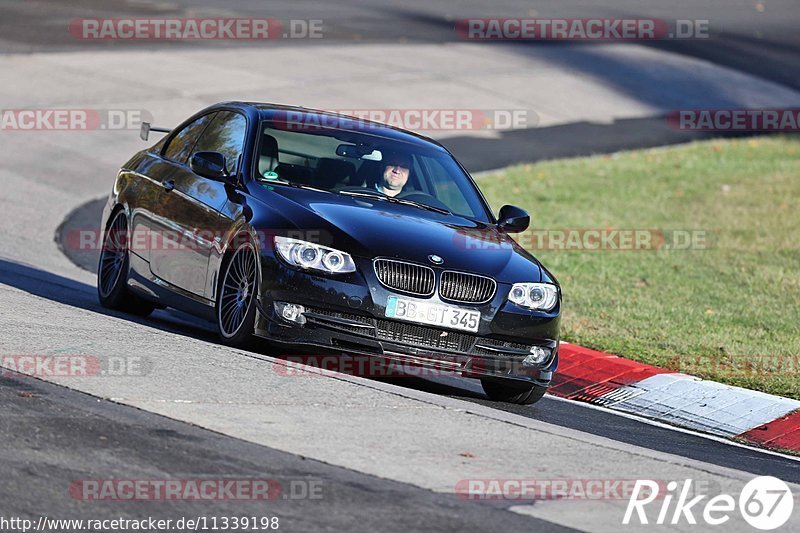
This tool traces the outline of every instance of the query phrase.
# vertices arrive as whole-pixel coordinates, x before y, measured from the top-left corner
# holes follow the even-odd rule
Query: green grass
[[[480,179],[480,186],[495,209],[510,202],[530,211],[533,230],[613,228],[706,231],[710,238],[707,249],[624,251],[531,250],[561,282],[564,297],[562,339],[629,358],[740,386],[800,399],[800,160],[800,138],[772,136],[752,139],[707,141],[678,146],[517,166]]]

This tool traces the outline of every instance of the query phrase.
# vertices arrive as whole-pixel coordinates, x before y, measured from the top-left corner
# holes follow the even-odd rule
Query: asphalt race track
[[[217,16],[245,16],[273,17],[281,20],[298,19],[322,19],[328,29],[325,41],[350,42],[449,42],[457,40],[452,28],[455,20],[470,17],[651,17],[664,19],[709,20],[711,40],[655,41],[652,46],[711,61],[795,88],[800,88],[800,74],[789,65],[796,65],[800,51],[800,39],[797,32],[797,5],[790,0],[733,4],[708,0],[687,4],[678,0],[670,0],[654,4],[629,0],[602,0],[589,4],[575,0],[548,0],[531,5],[517,0],[487,3],[479,0],[468,0],[455,4],[443,0],[398,2],[391,0],[380,0],[369,3],[349,0],[333,3],[315,1],[299,3],[289,0],[269,1],[247,0],[221,5],[213,0],[160,2],[115,0],[66,3],[55,0],[7,3],[0,8],[0,41],[6,51],[25,52],[84,47],[95,48],[97,44],[77,41],[58,29],[78,17]],[[108,42],[107,46],[140,46],[141,43]],[[208,43],[174,43],[178,47],[204,45]],[[313,40],[291,44],[316,44]],[[212,43],[223,47],[230,43]]]
[[[567,531],[571,530],[540,520],[527,518],[494,506],[481,506],[405,484],[387,480],[231,438],[139,410],[108,403],[98,404],[92,397],[33,379],[0,377],[0,394],[4,408],[4,432],[14,432],[14,439],[5,441],[2,467],[4,514],[24,515],[46,502],[48,516],[76,516],[82,506],[62,488],[70,485],[78,471],[101,476],[111,470],[121,479],[176,478],[211,476],[303,480],[324,487],[324,497],[317,499],[303,498],[303,492],[285,492],[286,498],[264,504],[260,502],[217,502],[209,506],[207,502],[149,502],[123,509],[117,504],[103,502],[92,507],[92,518],[140,517],[145,513],[165,520],[204,514],[213,516],[262,515],[279,516],[290,530],[345,530],[353,528],[354,519],[365,530],[407,531],[411,529],[449,532],[453,528],[476,528],[490,530],[499,525],[512,529],[535,527],[537,531]]]
[[[0,355],[78,355],[135,364],[135,371],[81,377],[52,375],[40,380],[0,369],[0,517],[93,518],[277,516],[284,530],[417,531],[619,531],[626,500],[610,498],[585,501],[469,501],[454,494],[466,480],[531,478],[555,480],[693,480],[713,493],[738,494],[744,484],[759,474],[778,477],[800,490],[800,460],[550,397],[530,407],[489,402],[476,383],[460,379],[403,377],[384,379],[293,374],[275,352],[230,350],[218,344],[212,326],[173,311],[158,311],[144,320],[101,309],[94,284],[96,252],[76,250],[70,239],[77,231],[96,228],[102,204],[121,161],[143,146],[134,128],[120,131],[62,132],[1,132],[4,162],[0,167],[0,332]],[[649,8],[627,0],[596,2],[589,12],[578,2],[521,3],[447,2],[237,2],[235,6],[206,0],[198,2],[101,1],[63,2],[41,0],[0,5],[0,96],[4,108],[89,108],[143,110],[167,127],[208,103],[230,98],[303,103],[322,108],[463,107],[534,110],[539,122],[531,127],[488,132],[432,132],[475,172],[536,160],[682,142],[700,137],[668,128],[662,116],[678,107],[800,106],[800,74],[788,65],[800,64],[799,10],[789,1],[737,7],[705,2],[686,7],[675,0]],[[652,17],[710,20],[714,39],[593,45],[545,44],[467,44],[453,35],[453,20],[471,16]],[[268,49],[228,42],[96,43],[75,40],[64,29],[75,17],[260,16],[325,20],[326,39],[277,42]],[[272,501],[88,501],[69,489],[80,480],[180,480],[254,478],[278,481],[284,493]],[[727,532],[753,530],[737,515],[725,527]],[[679,523],[670,530],[697,531],[697,526]],[[796,515],[786,529],[800,528]]]

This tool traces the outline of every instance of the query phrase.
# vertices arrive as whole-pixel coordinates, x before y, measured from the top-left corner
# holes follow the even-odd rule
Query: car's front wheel
[[[543,397],[547,389],[541,386],[513,381],[501,381],[486,379],[482,379],[481,382],[483,390],[491,400],[517,404],[528,405],[535,403]]]
[[[106,229],[97,272],[97,285],[99,301],[103,307],[143,316],[149,315],[155,309],[154,305],[129,292],[126,285],[129,265],[128,236],[127,219],[124,210],[120,209],[111,217],[111,222]]]
[[[222,342],[233,347],[246,349],[252,347],[255,341],[254,332],[256,307],[255,300],[258,287],[258,257],[255,248],[251,242],[242,242],[225,260],[221,275],[216,306],[217,327]]]

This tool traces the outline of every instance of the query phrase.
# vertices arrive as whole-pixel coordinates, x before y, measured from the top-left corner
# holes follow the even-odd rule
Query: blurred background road
[[[0,7],[0,52],[134,52],[109,56],[95,64],[94,55],[79,66],[89,103],[112,103],[113,97],[105,84],[121,71],[128,85],[146,85],[152,98],[171,95],[177,85],[190,84],[191,106],[231,97],[341,109],[364,108],[463,107],[526,109],[532,118],[525,127],[506,127],[487,139],[487,132],[436,132],[472,172],[515,163],[687,141],[703,134],[673,131],[660,118],[669,111],[688,107],[752,107],[798,105],[797,94],[770,84],[752,82],[753,76],[788,89],[800,89],[800,72],[788,66],[800,63],[800,15],[793,1],[694,2],[690,5],[674,0],[647,6],[633,0],[506,2],[322,2],[270,1],[212,2],[128,0],[62,2],[54,0],[5,1]],[[454,29],[457,20],[470,17],[653,17],[672,25],[677,20],[708,20],[708,38],[631,41],[614,44],[591,42],[465,42]],[[291,19],[322,21],[322,38],[279,39],[262,42],[219,40],[142,41],[77,39],[67,28],[76,19],[115,17],[257,17],[278,19],[286,28]],[[159,121],[176,121],[189,107],[149,108]],[[19,99],[4,93],[6,107],[29,103],[29,86]],[[35,78],[37,83],[58,82],[57,67]],[[31,74],[9,66],[8,75],[17,80]],[[200,76],[201,72],[213,65],[217,76]],[[208,91],[209,82],[226,90]],[[361,68],[367,62],[378,68]],[[377,88],[366,92],[371,81]],[[422,74],[417,83],[407,83]]]
[[[83,0],[67,2],[56,0],[5,1],[0,8],[0,42],[4,51],[23,52],[72,49],[81,47],[98,48],[97,43],[77,42],[63,30],[70,21],[80,17],[271,17],[281,19],[318,19],[324,21],[326,38],[320,41],[308,40],[301,44],[328,46],[332,42],[417,42],[438,43],[459,41],[453,30],[455,20],[470,17],[534,17],[589,18],[594,17],[684,19],[705,19],[709,21],[711,39],[679,40],[647,43],[653,47],[708,60],[796,88],[800,88],[800,72],[790,66],[800,62],[800,14],[793,0],[702,0],[689,3],[679,0],[668,0],[652,3],[633,0],[550,0],[527,2],[518,0],[482,1],[413,0],[401,2],[394,0],[360,1],[346,0],[339,2],[280,0],[274,1],[244,0],[230,2],[177,0],[164,2],[152,0]],[[113,42],[106,46],[138,47],[142,44]],[[208,43],[171,43],[183,47]],[[216,43],[230,47],[232,43]]]

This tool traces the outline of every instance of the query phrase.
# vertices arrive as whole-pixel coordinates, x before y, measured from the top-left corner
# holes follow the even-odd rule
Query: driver
[[[378,181],[375,186],[377,190],[389,196],[393,197],[401,193],[409,178],[411,164],[411,160],[409,156],[402,154],[390,154],[386,159],[382,176]]]

